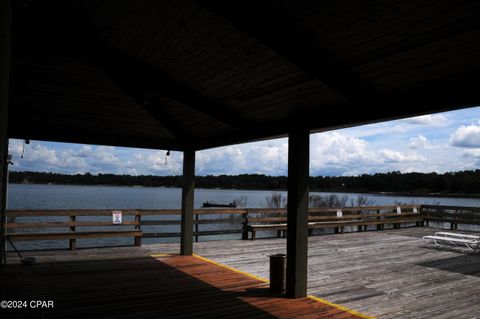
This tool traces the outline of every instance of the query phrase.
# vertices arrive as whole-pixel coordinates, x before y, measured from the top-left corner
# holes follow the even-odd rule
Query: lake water
[[[15,209],[138,209],[180,209],[181,189],[173,188],[149,187],[90,186],[56,185],[10,184],[8,192],[8,209]],[[213,201],[227,203],[244,196],[247,200],[246,207],[253,208],[266,207],[265,198],[275,192],[281,193],[286,197],[286,191],[246,190],[195,189],[195,208],[200,208],[205,201]],[[393,196],[349,193],[334,193],[341,196],[348,196],[348,203],[360,196],[365,196],[374,205],[393,205],[398,202],[406,204],[434,204],[464,206],[480,206],[480,199],[472,198],[422,197]],[[114,238],[116,239],[103,239],[77,240],[77,247],[104,245],[128,245],[132,244],[133,239]],[[30,242],[18,242],[17,246],[21,249],[58,248],[64,248],[68,245],[67,241],[34,241]],[[179,226],[142,226],[143,232],[157,232],[162,231],[175,232],[179,231]],[[240,238],[240,235],[223,235],[219,236],[202,236],[199,240],[211,240]],[[177,242],[179,238],[153,238],[151,239],[143,239],[143,243]],[[28,220],[59,220],[54,217],[50,218],[40,217],[38,218],[29,218]],[[99,217],[95,220],[109,220],[111,217]],[[328,195],[333,193],[323,193],[313,192],[311,194]],[[27,220],[27,218],[17,218],[19,222]],[[93,220],[90,216],[82,220]],[[229,225],[238,229],[239,225]],[[200,225],[205,228],[211,225]]]
[[[110,209],[114,208],[125,209],[180,209],[181,189],[175,188],[147,187],[92,186],[54,185],[10,184],[8,194],[8,209]],[[265,198],[274,192],[286,195],[286,191],[244,190],[195,189],[195,208],[200,208],[204,201],[230,202],[242,196],[246,196],[247,200],[246,207],[254,208],[265,207]],[[368,197],[375,205],[392,205],[396,202],[422,204],[435,204],[465,206],[480,206],[480,198],[422,197],[393,196],[350,193],[334,193],[341,196],[347,196],[351,199],[356,199],[359,195]],[[328,195],[333,193],[324,193],[312,192],[312,194]]]

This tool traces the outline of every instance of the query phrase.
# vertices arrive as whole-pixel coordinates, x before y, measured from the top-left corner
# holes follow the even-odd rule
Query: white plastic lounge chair
[[[471,235],[454,233],[446,232],[437,232],[432,236],[424,236],[422,240],[426,243],[430,241],[434,242],[436,246],[440,247],[443,244],[449,244],[460,248],[464,247],[474,252],[478,250],[480,243],[480,236]]]

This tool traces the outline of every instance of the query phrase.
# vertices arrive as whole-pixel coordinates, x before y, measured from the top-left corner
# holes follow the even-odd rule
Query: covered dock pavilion
[[[309,152],[309,137],[311,133],[356,125],[479,105],[480,93],[476,80],[480,70],[480,3],[448,0],[426,1],[202,1],[7,1],[1,1],[0,36],[0,155],[2,187],[0,193],[2,205],[0,259],[5,256],[5,215],[8,138],[14,138],[174,150],[184,152],[184,183],[182,199],[182,218],[181,255],[193,254],[193,207],[195,152],[204,149],[277,137],[289,137],[288,178],[287,297],[305,297],[307,289],[307,227]]]

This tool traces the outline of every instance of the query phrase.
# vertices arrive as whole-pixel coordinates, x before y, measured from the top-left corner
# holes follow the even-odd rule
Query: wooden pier
[[[275,296],[267,296],[267,285],[261,281],[203,261],[196,257],[178,257],[179,244],[155,244],[135,247],[104,248],[33,252],[25,252],[24,256],[36,256],[40,264],[31,266],[7,266],[2,282],[7,282],[3,289],[40,293],[42,298],[56,298],[58,307],[64,302],[71,307],[79,307],[83,313],[98,311],[111,314],[123,314],[160,313],[172,307],[166,314],[176,317],[210,316],[205,309],[211,309],[211,316],[220,317],[231,311],[241,317],[300,317],[333,318],[325,305],[306,298],[299,299],[298,314],[293,301]],[[472,318],[480,313],[480,255],[463,253],[457,250],[436,249],[423,243],[421,236],[436,232],[435,228],[414,227],[410,228],[313,236],[309,238],[308,279],[308,294],[347,307],[365,315],[380,318]],[[262,278],[269,278],[268,255],[285,252],[285,238],[272,238],[252,241],[238,240],[200,242],[194,244],[194,253],[216,262]],[[18,262],[18,258],[10,252],[9,263]],[[348,318],[351,314],[337,312],[338,318]],[[102,300],[111,300],[115,305],[102,304]],[[173,283],[174,277],[180,281],[181,288]],[[283,306],[291,310],[274,312]],[[157,255],[163,253],[173,254],[168,256]],[[191,288],[183,287],[188,281]],[[208,302],[216,303],[209,308]]]

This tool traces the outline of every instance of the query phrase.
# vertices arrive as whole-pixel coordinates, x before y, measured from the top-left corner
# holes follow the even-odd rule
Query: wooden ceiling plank
[[[363,48],[357,48],[354,50],[348,50],[347,56],[341,55],[346,57],[350,56],[353,63],[352,66],[357,66],[405,52],[416,50],[422,47],[431,45],[433,43],[448,39],[454,38],[458,35],[464,33],[480,28],[480,23],[478,17],[478,13],[480,13],[480,6],[477,14],[474,14],[468,18],[464,19],[459,19],[454,23],[446,24],[440,27],[430,27],[429,30],[425,30],[421,32],[417,29],[415,33],[410,34],[407,36],[399,37],[398,41],[382,45],[377,44],[375,45],[370,44],[368,51],[362,50],[365,52],[357,53]],[[427,25],[438,25],[432,21]],[[452,41],[450,45],[454,45]]]
[[[470,65],[462,60],[469,57],[476,56],[478,61],[479,50],[471,40],[473,38],[480,38],[480,25],[479,28],[462,34],[457,36],[448,37],[434,43],[429,43],[414,50],[413,49],[385,59],[362,65],[354,70],[363,73],[366,79],[373,79],[391,75],[397,73],[400,69],[403,73],[420,72],[425,73],[427,68],[437,66],[443,68],[460,63],[470,68],[476,64]],[[452,72],[457,69],[451,68]],[[438,72],[433,73],[438,75]]]
[[[438,5],[438,1],[426,2],[424,1],[408,2],[389,4],[386,10],[377,11],[378,4],[370,6],[363,3],[359,6],[357,6],[358,18],[353,17],[345,19],[345,17],[337,18],[329,16],[328,11],[323,13],[310,23],[310,27],[298,26],[303,32],[316,34],[321,41],[321,45],[328,48],[332,54],[342,54],[347,53],[366,43],[374,43],[373,46],[378,46],[380,40],[385,42],[384,38],[391,36],[404,35],[404,31],[408,29],[413,24],[419,23],[418,14],[427,12],[431,15],[432,9],[437,9]],[[429,15],[425,16],[421,20],[430,19]],[[380,7],[384,7],[381,3]]]
[[[205,51],[209,52],[210,45],[216,42],[211,40],[213,40],[228,36],[227,24],[206,10],[200,10],[202,11],[198,18],[184,25],[182,28],[174,30],[171,35],[166,41],[158,43],[155,51],[153,51],[155,59],[150,60],[152,64],[167,69],[175,66],[179,73],[183,74],[199,63],[198,59]]]
[[[187,50],[177,57],[174,61],[178,68],[178,72],[193,82],[202,82],[198,78],[204,79],[217,74],[223,74],[222,70],[226,68],[221,66],[229,63],[227,62],[234,60],[239,60],[239,53],[242,47],[245,47],[245,42],[249,42],[248,36],[241,32],[234,32],[233,27],[225,24],[223,27],[210,34],[197,44],[194,49]]]
[[[349,100],[354,103],[371,103],[379,98],[371,92],[371,88],[332,58],[316,48],[307,34],[293,32],[292,26],[267,13],[265,8],[259,3],[248,2],[248,6],[242,2],[242,6],[237,6],[213,0],[196,0],[200,3],[244,31],[306,72],[326,84]]]

